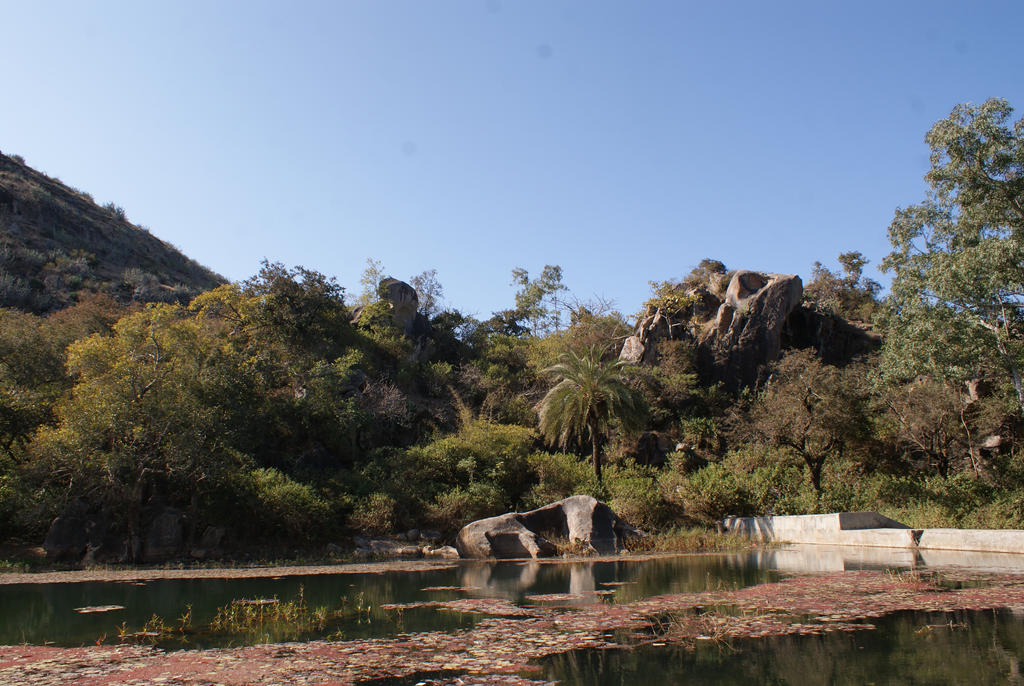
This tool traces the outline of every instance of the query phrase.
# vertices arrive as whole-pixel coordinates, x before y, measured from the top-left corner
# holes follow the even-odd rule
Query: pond
[[[156,641],[169,647],[199,647],[327,637],[341,639],[389,636],[404,632],[449,631],[473,625],[482,615],[429,608],[409,608],[400,613],[381,608],[386,605],[471,598],[502,598],[521,605],[534,603],[527,596],[571,594],[573,603],[625,602],[664,593],[701,591],[710,588],[732,588],[768,582],[777,576],[750,554],[673,556],[644,560],[624,558],[566,563],[554,561],[464,562],[440,569],[421,571],[384,571],[376,573],[298,575],[273,578],[173,579],[143,581],[0,585],[0,644],[28,643],[76,646],[94,643],[102,636],[115,641],[120,633],[140,632],[155,614],[172,628],[180,627],[182,615],[191,610],[191,632],[170,631]],[[307,608],[325,608],[334,615],[320,628],[296,631],[265,620],[256,632],[216,632],[208,628],[219,610],[238,600],[273,600],[293,603],[301,596]]]
[[[387,565],[329,574],[250,578],[0,585],[0,644],[0,682],[5,678],[4,664],[27,683],[54,683],[87,675],[98,684],[118,683],[137,675],[161,674],[190,682],[216,674],[244,683],[315,683],[448,684],[472,674],[504,675],[498,683],[622,684],[639,682],[733,684],[1022,683],[1020,664],[1024,650],[1024,556],[806,546],[741,553],[542,561],[465,562],[401,571]],[[75,609],[118,606],[106,612],[82,613]]]

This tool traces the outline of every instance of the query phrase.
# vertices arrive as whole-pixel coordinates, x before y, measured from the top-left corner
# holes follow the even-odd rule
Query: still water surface
[[[320,631],[297,635],[265,633],[250,637],[250,641],[318,638],[326,636],[343,639],[389,636],[397,633],[455,629],[474,625],[479,615],[423,608],[397,613],[379,608],[383,604],[479,597],[503,598],[518,603],[528,602],[526,595],[580,593],[602,589],[614,590],[614,598],[587,597],[577,602],[627,602],[658,594],[740,587],[769,582],[778,575],[750,555],[692,555],[644,560],[614,559],[567,563],[539,562],[461,563],[450,568],[427,571],[294,576],[276,578],[164,580],[141,582],[100,582],[9,585],[0,587],[0,644],[51,642],[64,647],[94,643],[100,636],[116,639],[122,621],[130,631],[137,631],[155,614],[171,625],[190,606],[194,628],[210,624],[218,609],[236,599],[276,598],[286,602],[296,599],[301,591],[308,607],[346,608],[347,613]],[[191,647],[237,645],[247,639],[200,633],[189,638]],[[75,608],[118,605],[124,610],[88,614],[76,613]],[[422,590],[434,587],[459,587],[467,590]]]
[[[218,608],[240,598],[294,599],[301,589],[308,606],[369,608],[334,620],[322,631],[300,635],[264,635],[253,640],[298,640],[324,637],[351,639],[430,630],[452,631],[481,621],[478,615],[422,608],[397,613],[380,609],[381,604],[476,597],[505,599],[521,605],[534,602],[526,596],[544,594],[583,594],[578,603],[627,602],[659,594],[742,587],[775,581],[781,572],[822,572],[849,569],[894,569],[958,566],[982,570],[1024,574],[1024,556],[870,550],[810,546],[735,554],[678,556],[647,560],[611,559],[577,562],[459,563],[451,568],[416,572],[390,572],[245,579],[7,585],[0,587],[0,643],[45,643],[70,646],[91,644],[105,634],[115,642],[119,623],[138,629],[155,613],[171,623],[190,605],[196,628],[209,623]],[[727,645],[699,641],[688,647],[644,645],[630,650],[584,650],[547,657],[529,677],[555,680],[564,685],[677,684],[1024,684],[1020,663],[1024,656],[1024,618],[1009,612],[960,612],[943,614],[904,611],[872,622],[877,629],[847,633],[734,640]],[[186,643],[163,643],[167,648],[236,645],[246,640],[197,631]],[[103,614],[78,614],[75,607],[121,604],[125,609]],[[612,597],[593,596],[594,589],[615,591]],[[463,590],[423,590],[433,587],[459,587]],[[421,676],[390,683],[417,683]]]
[[[964,612],[944,614],[908,612],[873,621],[877,629],[848,633],[840,632],[817,636],[798,636],[737,640],[726,646],[698,642],[692,649],[644,646],[632,650],[578,651],[553,656],[543,661],[543,677],[565,686],[621,686],[625,684],[702,684],[721,686],[747,686],[754,684],[809,686],[884,684],[947,685],[1024,684],[1020,663],[1024,656],[1024,620],[1007,612]]]

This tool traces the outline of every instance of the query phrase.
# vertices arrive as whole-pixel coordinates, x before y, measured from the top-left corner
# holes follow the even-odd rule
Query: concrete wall
[[[1018,530],[972,530],[950,529],[923,529],[917,546],[923,549],[1009,553],[1024,553],[1024,531]]]
[[[874,512],[851,512],[808,515],[757,517],[734,517],[723,520],[722,525],[725,530],[767,542],[778,541],[802,543],[853,545],[874,545],[884,547],[908,547],[913,545],[913,531],[904,525]]]
[[[730,517],[721,521],[723,530],[767,542],[778,542],[916,549],[925,550],[973,551],[999,553],[1024,553],[1024,530],[911,529],[905,525],[874,512],[853,512],[812,515],[755,517]]]

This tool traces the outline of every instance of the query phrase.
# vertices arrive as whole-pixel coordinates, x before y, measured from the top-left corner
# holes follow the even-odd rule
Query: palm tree
[[[549,445],[559,444],[564,450],[571,442],[588,437],[591,443],[593,464],[597,479],[601,481],[601,443],[613,420],[617,419],[627,428],[639,426],[646,414],[642,396],[624,382],[622,370],[626,363],[621,360],[607,362],[602,360],[602,350],[592,346],[581,355],[570,350],[563,354],[558,363],[544,370],[560,380],[545,396],[539,406],[540,430]]]

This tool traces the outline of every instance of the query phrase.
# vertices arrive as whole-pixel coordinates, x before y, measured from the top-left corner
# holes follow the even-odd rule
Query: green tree
[[[568,289],[562,284],[562,268],[556,265],[545,265],[540,276],[530,280],[528,271],[522,268],[515,268],[512,273],[512,284],[520,286],[515,297],[515,312],[518,319],[527,321],[532,335],[542,335],[559,329],[560,323],[560,305],[557,294]]]
[[[994,371],[1012,382],[1020,408],[1024,413],[1022,310],[1024,298],[1024,119],[1010,124],[1012,109],[1005,100],[991,99],[979,106],[957,105],[949,117],[936,123],[925,137],[931,149],[931,169],[925,177],[930,187],[925,202],[897,211],[888,233],[894,251],[883,261],[883,269],[895,274],[883,324],[887,334],[882,367],[889,378],[910,378],[922,374],[960,382]]]
[[[411,277],[409,283],[417,292],[419,311],[428,318],[432,318],[441,312],[441,305],[444,298],[444,290],[437,277],[437,269],[430,269],[422,272],[418,275]]]
[[[613,421],[617,421],[625,428],[639,428],[646,414],[642,396],[625,383],[623,372],[626,363],[620,360],[605,361],[599,348],[591,347],[581,355],[570,350],[563,355],[559,363],[543,370],[560,381],[548,391],[540,404],[540,429],[547,443],[560,445],[563,449],[573,442],[589,438],[595,475],[601,480],[601,444]]]
[[[106,295],[87,295],[74,305],[42,317],[36,315],[0,308],[0,451],[10,451],[14,444],[23,445],[40,425],[52,422],[52,406],[71,387],[72,381],[65,368],[65,350],[69,344],[94,332],[106,333],[125,311]]]
[[[378,290],[379,285],[382,280],[387,277],[382,262],[368,257],[366,261],[366,266],[360,278],[361,292],[357,300],[357,304],[361,306],[366,306],[377,302],[380,298]]]
[[[863,275],[863,269],[869,262],[858,250],[839,254],[838,261],[842,268],[842,274],[836,273],[816,261],[812,268],[812,278],[804,290],[804,297],[813,302],[820,308],[849,319],[870,320],[878,304],[877,297],[881,287],[877,282]]]
[[[249,409],[251,445],[246,447],[262,465],[285,468],[301,454],[325,451],[337,458],[350,454],[358,417],[351,397],[355,366],[369,362],[358,347],[374,350],[372,343],[351,326],[341,287],[320,273],[299,267],[287,269],[280,265],[265,263],[259,274],[240,285],[228,284],[198,296],[189,306],[205,328],[221,337],[224,350],[236,355],[243,368],[238,371],[258,387],[257,398]]]
[[[134,534],[139,535],[143,505],[155,494],[193,509],[240,459],[230,445],[239,441],[246,427],[245,418],[252,403],[249,383],[240,360],[219,335],[176,305],[157,305],[118,321],[111,336],[93,335],[72,344],[68,351],[68,368],[77,380],[71,394],[57,405],[58,424],[38,431],[30,447],[49,484],[71,497],[82,496],[91,501],[103,503]]]
[[[788,448],[801,458],[806,465],[812,486],[820,493],[822,469],[829,458],[841,458],[848,449],[866,436],[868,430],[867,391],[863,384],[867,371],[859,366],[851,365],[843,369],[824,364],[812,353],[807,351],[794,351],[782,358],[775,366],[765,391],[757,403],[736,424],[737,439]]]

